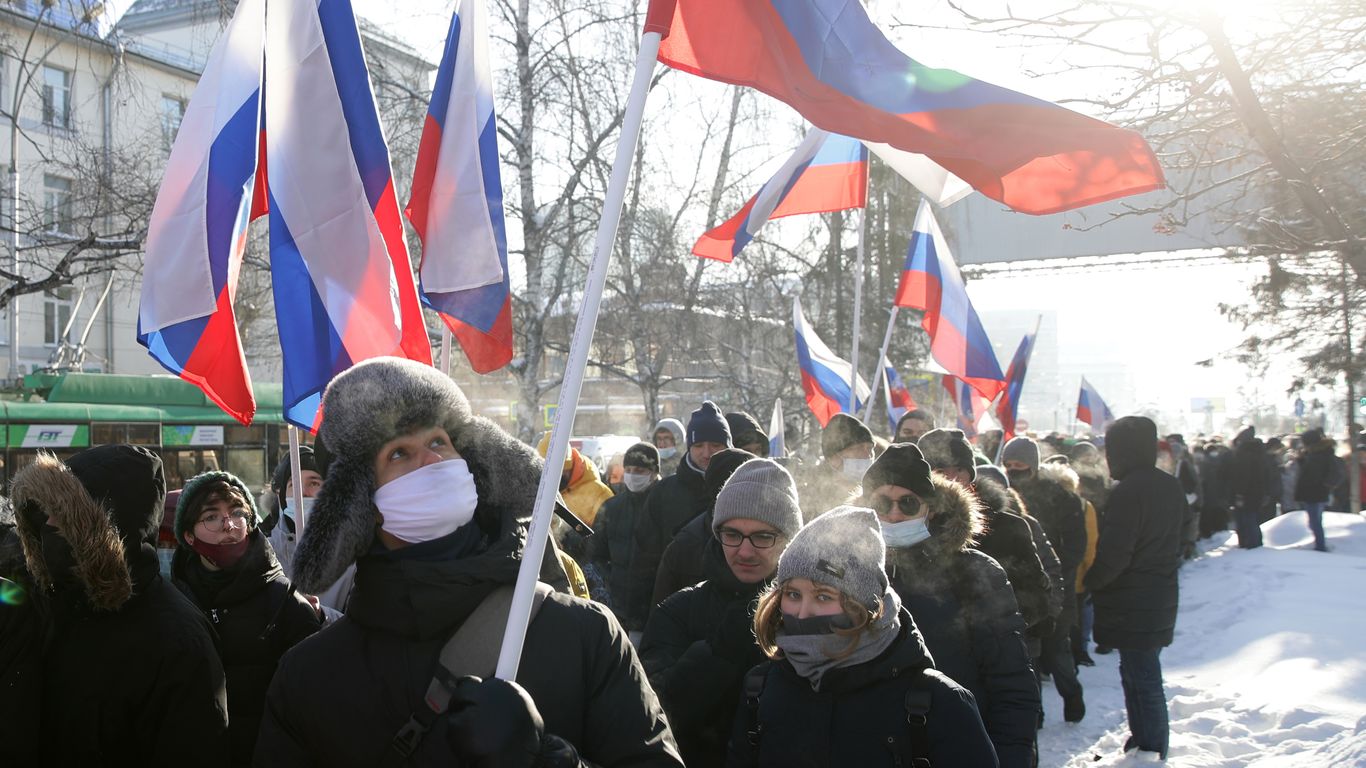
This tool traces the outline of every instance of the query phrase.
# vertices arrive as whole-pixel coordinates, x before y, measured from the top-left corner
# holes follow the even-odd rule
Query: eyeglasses
[[[197,521],[196,525],[203,525],[209,532],[220,532],[227,526],[230,520],[236,526],[248,527],[249,512],[242,509],[234,509],[226,514],[211,513]]]
[[[731,548],[738,548],[747,539],[755,549],[765,549],[773,547],[779,538],[779,534],[767,531],[754,532],[748,535],[743,534],[739,531],[729,528],[722,528],[717,531],[717,535],[722,545]]]
[[[890,514],[894,506],[906,517],[914,517],[919,515],[923,505],[923,501],[914,495],[908,494],[894,499],[879,495],[873,496],[871,500],[872,507],[878,515],[884,517]]]

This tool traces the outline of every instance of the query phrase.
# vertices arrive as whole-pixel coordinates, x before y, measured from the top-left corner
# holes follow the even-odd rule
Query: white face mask
[[[478,501],[474,480],[464,459],[450,459],[422,467],[382,485],[374,494],[374,503],[383,516],[382,530],[409,544],[429,541],[449,534],[472,520]]]
[[[856,481],[861,481],[864,475],[873,463],[873,459],[860,459],[846,458],[842,460],[842,471],[845,476]]]
[[[677,455],[677,448],[673,446],[665,448],[657,448],[658,452],[661,459],[670,459]]]
[[[623,482],[627,489],[632,492],[641,492],[650,486],[655,481],[655,475],[625,473],[623,476]]]
[[[282,515],[292,521],[297,521],[299,516],[296,509],[293,505],[293,499],[291,495],[287,500],[286,505],[281,512]],[[316,498],[308,497],[302,499],[302,509],[305,517],[309,514]]]
[[[923,516],[894,523],[879,522],[885,543],[890,548],[905,548],[913,546],[931,537],[927,524],[927,516]]]

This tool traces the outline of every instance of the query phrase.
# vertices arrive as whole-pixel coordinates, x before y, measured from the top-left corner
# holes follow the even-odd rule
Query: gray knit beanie
[[[776,582],[781,584],[792,578],[803,578],[835,588],[866,606],[871,611],[877,610],[889,585],[885,569],[885,545],[877,515],[872,509],[852,506],[839,506],[818,517],[803,528],[790,542],[780,559]]]
[[[1015,437],[1006,444],[1002,452],[1001,461],[1003,465],[1010,461],[1018,461],[1026,463],[1031,470],[1037,471],[1040,463],[1040,451],[1037,443],[1028,437]]]
[[[738,518],[755,520],[772,526],[790,543],[803,525],[795,484],[787,470],[772,460],[755,458],[741,464],[722,488],[715,502],[712,529],[714,533],[728,521]]]

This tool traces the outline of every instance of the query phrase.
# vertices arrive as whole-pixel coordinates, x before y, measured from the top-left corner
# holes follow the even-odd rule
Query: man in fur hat
[[[171,583],[161,577],[156,545],[166,491],[160,458],[141,446],[107,445],[80,452],[63,463],[45,452],[13,478],[12,497],[28,571],[52,608],[52,640],[43,659],[41,700],[31,704],[39,709],[41,766],[113,765],[164,766],[229,764],[225,678],[208,621]]]
[[[256,765],[435,765],[578,766],[582,760],[598,765],[681,766],[670,728],[623,629],[605,607],[545,588],[529,625],[517,683],[490,679],[497,654],[480,659],[477,649],[500,646],[505,620],[466,620],[504,598],[516,580],[543,464],[533,451],[486,419],[473,415],[465,396],[449,378],[431,367],[396,358],[378,358],[356,365],[336,378],[325,392],[317,455],[325,479],[292,562],[294,581],[306,593],[320,592],[354,562],[357,575],[345,618],[286,653],[271,685],[256,755]],[[440,714],[425,704],[436,671],[449,671],[450,707]],[[479,636],[470,653],[437,664],[445,644],[458,630]],[[556,570],[554,551],[548,550],[544,575]]]

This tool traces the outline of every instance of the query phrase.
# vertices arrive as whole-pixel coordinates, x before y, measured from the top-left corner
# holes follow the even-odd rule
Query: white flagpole
[[[302,540],[305,524],[305,512],[302,502],[303,496],[302,487],[299,429],[290,423],[287,427],[289,443],[289,453],[293,491],[291,497],[297,514],[295,535],[297,540]]]
[[[848,411],[857,418],[858,414],[857,396],[858,366],[861,326],[861,310],[867,207],[867,182],[865,178],[865,196],[864,207],[860,212],[860,217],[856,255],[854,290],[854,312],[852,328],[851,379]]]
[[[531,603],[546,547],[546,541],[565,457],[585,372],[588,349],[593,335],[641,125],[648,90],[661,39],[660,32],[649,31],[642,37],[611,175],[607,189],[581,308],[571,343],[561,388],[555,422],[549,443],[543,471],[496,670],[496,676],[507,681],[516,679],[530,615]]]
[[[451,354],[452,356],[452,334],[450,328],[442,321],[441,355],[442,365],[445,373],[449,378],[452,368]]]
[[[899,312],[899,306],[894,304],[890,311],[888,322],[880,350],[878,361],[879,368],[884,364],[897,317]],[[870,396],[868,407],[863,416],[864,420],[871,414],[872,402],[876,400],[878,389],[882,381],[881,377],[874,375],[874,388]]]
[[[783,418],[781,397],[776,397],[769,426],[770,434],[770,440],[776,440],[776,450],[770,450],[771,458],[781,458],[786,456],[785,427]]]

